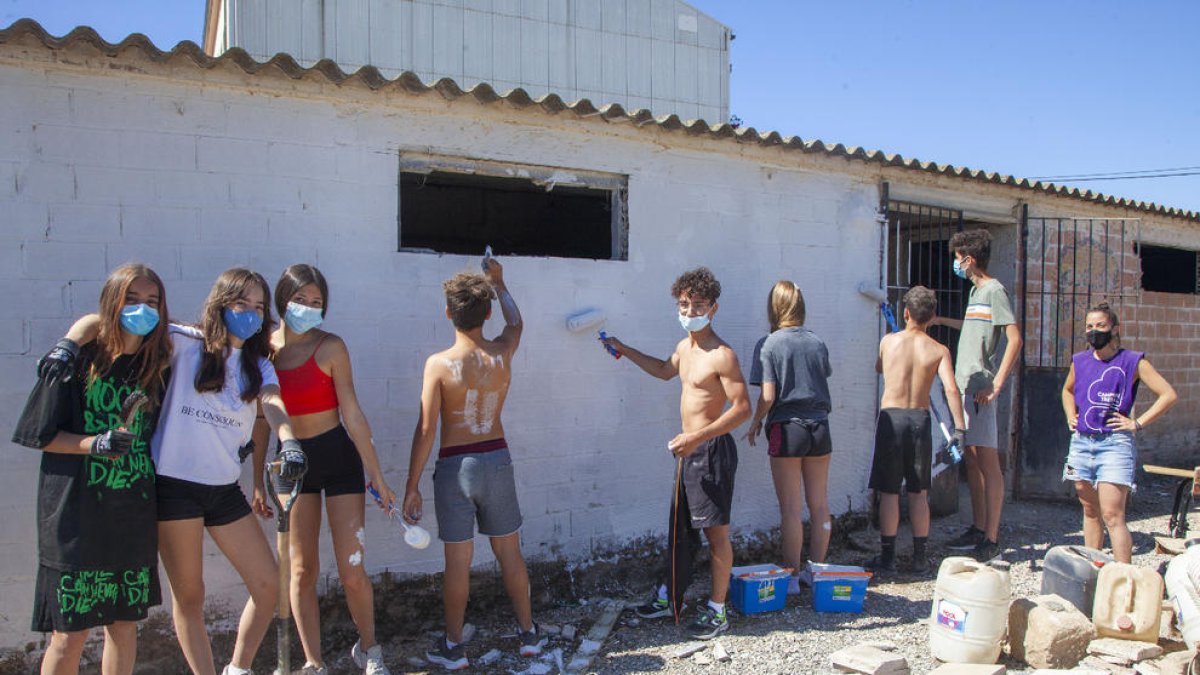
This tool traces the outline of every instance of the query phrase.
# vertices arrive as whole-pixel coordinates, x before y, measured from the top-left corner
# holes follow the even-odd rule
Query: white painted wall
[[[729,28],[680,0],[222,0],[215,38],[215,54],[237,46],[264,62],[278,53],[289,54],[305,67],[328,57],[348,73],[372,64],[390,78],[411,70],[429,84],[447,76],[466,89],[485,82],[502,93],[520,87],[536,98],[553,92],[569,102],[585,98],[599,106],[617,102],[628,110],[649,109],[656,115],[673,114],[720,124],[729,118]]]
[[[392,486],[403,488],[424,356],[451,343],[453,330],[442,314],[441,281],[457,271],[478,269],[478,258],[397,252],[397,153],[406,150],[629,174],[629,260],[625,262],[530,258],[505,259],[506,276],[527,322],[504,418],[516,464],[527,556],[585,558],[595,549],[665,528],[673,464],[664,445],[678,430],[678,382],[662,383],[608,356],[590,336],[567,333],[564,317],[591,306],[608,313],[607,330],[645,351],[665,356],[682,336],[668,290],[676,274],[696,264],[710,265],[725,286],[715,326],[745,361],[766,326],[765,299],[776,278],[796,279],[807,296],[809,325],[825,338],[831,351],[834,453],[830,494],[834,513],[864,506],[874,413],[877,311],[854,290],[859,282],[878,278],[877,186],[845,175],[763,167],[737,143],[701,145],[684,136],[606,126],[504,107],[347,90],[339,103],[336,89],[281,83],[269,92],[246,88],[275,78],[248,79],[187,69],[188,78],[170,79],[166,67],[147,66],[148,74],[0,60],[0,339],[0,428],[11,430],[33,379],[34,362],[78,314],[93,310],[106,271],[127,260],[145,260],[164,277],[174,318],[191,320],[217,273],[233,265],[250,265],[272,281],[291,262],[314,261],[332,282],[328,327],[345,338],[354,359],[357,387]],[[35,492],[38,452],[6,444],[0,494],[0,645],[24,644],[35,568]],[[742,441],[733,524],[741,532],[772,527],[778,516],[764,448],[751,449]],[[441,565],[439,546],[419,553],[404,547],[394,525],[374,511],[368,514],[369,570],[434,571]],[[212,597],[240,600],[243,594],[226,561],[210,549],[205,569]],[[422,484],[433,529],[430,475]],[[489,562],[488,547],[480,545],[476,561]]]

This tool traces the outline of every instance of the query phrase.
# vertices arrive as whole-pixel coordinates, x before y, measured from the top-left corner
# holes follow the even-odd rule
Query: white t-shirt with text
[[[225,386],[218,392],[198,392],[195,387],[195,378],[200,366],[203,348],[200,332],[193,328],[171,324],[170,333],[173,349],[171,378],[163,400],[161,417],[151,444],[152,453],[158,475],[209,485],[228,485],[237,481],[242,473],[237,450],[250,439],[258,408],[258,400],[244,401],[241,397],[245,382],[241,367],[241,349],[230,349],[225,365]],[[262,386],[279,385],[274,366],[265,358],[260,358],[258,366],[262,376]]]

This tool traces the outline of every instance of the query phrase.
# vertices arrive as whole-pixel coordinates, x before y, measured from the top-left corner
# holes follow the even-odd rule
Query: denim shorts
[[[1098,482],[1102,482],[1135,488],[1135,478],[1137,454],[1132,432],[1112,432],[1096,434],[1072,434],[1069,453],[1063,471],[1063,481],[1085,481],[1095,486]]]
[[[512,463],[508,448],[486,452],[458,455],[438,459],[435,466],[434,479],[435,506],[439,539],[447,543],[460,543],[473,539],[477,523],[480,534],[491,537],[507,536],[519,530],[523,522],[517,498]]]

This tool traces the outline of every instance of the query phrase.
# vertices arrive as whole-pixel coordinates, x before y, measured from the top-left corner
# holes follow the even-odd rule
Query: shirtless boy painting
[[[932,445],[929,406],[930,390],[935,377],[941,377],[955,426],[954,439],[962,447],[964,428],[962,404],[955,382],[953,363],[948,349],[927,334],[926,329],[935,315],[936,297],[933,291],[922,286],[914,286],[903,296],[905,330],[883,336],[876,369],[884,375],[884,392],[880,406],[869,486],[880,493],[879,515],[882,553],[866,565],[877,575],[895,574],[895,541],[900,518],[899,495],[902,481],[908,494],[913,539],[912,574],[926,574],[931,570],[925,551],[930,525],[928,491],[931,481]]]
[[[439,538],[445,543],[445,569],[443,593],[446,635],[434,650],[426,654],[428,660],[451,671],[469,667],[462,644],[476,522],[480,533],[489,537],[517,618],[521,656],[536,656],[548,642],[532,619],[528,572],[520,548],[519,529],[522,524],[510,454],[506,443],[501,414],[510,383],[512,359],[518,347],[523,327],[518,307],[504,284],[501,264],[488,256],[483,262],[484,275],[459,274],[444,283],[446,314],[455,327],[455,343],[448,349],[429,356],[425,364],[418,423],[414,433],[406,492],[403,504],[404,518],[414,524],[421,519],[423,500],[417,485],[430,455],[441,418],[440,446],[434,477],[435,507]],[[493,296],[498,299],[506,326],[495,340],[482,337],[483,324],[490,316]]]
[[[669,529],[671,551],[667,553],[659,587],[651,601],[635,610],[643,618],[674,616],[677,623],[683,610],[683,596],[691,580],[693,559],[700,546],[699,531],[703,529],[711,554],[712,595],[688,629],[696,639],[710,639],[729,629],[725,606],[733,555],[728,536],[734,481],[738,461],[735,443],[730,432],[751,416],[751,406],[735,352],[714,332],[711,323],[722,288],[709,269],[701,267],[682,274],[674,283],[670,292],[677,303],[679,321],[687,335],[665,361],[649,356],[611,337],[604,341],[647,373],[666,381],[679,374],[682,386],[680,406],[682,432],[669,441],[667,448],[677,459]]]

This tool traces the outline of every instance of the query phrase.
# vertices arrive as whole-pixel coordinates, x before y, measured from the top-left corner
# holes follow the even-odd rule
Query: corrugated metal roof
[[[241,49],[232,49],[217,57],[211,57],[192,41],[181,42],[168,52],[158,49],[146,35],[134,33],[115,45],[107,42],[89,27],[79,27],[59,39],[50,35],[35,21],[22,18],[0,32],[0,44],[17,43],[31,37],[51,51],[68,50],[84,44],[109,57],[117,57],[128,51],[135,51],[158,63],[188,59],[198,68],[211,69],[230,62],[251,76],[272,68],[293,79],[320,77],[334,84],[359,83],[373,90],[397,89],[418,95],[435,91],[448,101],[468,96],[484,104],[504,102],[518,109],[539,109],[551,115],[569,111],[581,118],[597,117],[608,122],[627,122],[639,127],[653,126],[659,129],[803,152],[814,153],[987,183],[1003,185],[1200,222],[1200,212],[1170,207],[1064,186],[946,164],[922,161],[884,152],[782,135],[775,131],[761,132],[751,127],[736,129],[726,123],[713,125],[701,120],[682,120],[676,115],[655,117],[649,110],[627,111],[616,103],[597,108],[586,98],[569,104],[554,93],[533,100],[522,88],[501,94],[485,83],[465,91],[447,77],[427,86],[411,70],[394,79],[385,78],[375,67],[367,66],[347,75],[331,60],[323,60],[306,69],[287,54],[278,54],[267,62],[256,61]]]

